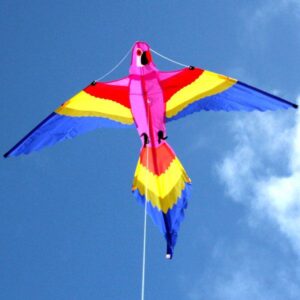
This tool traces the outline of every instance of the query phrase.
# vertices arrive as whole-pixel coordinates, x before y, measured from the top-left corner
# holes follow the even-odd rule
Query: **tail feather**
[[[187,207],[187,202],[190,193],[191,181],[176,155],[169,145],[165,141],[157,147],[143,147],[141,151],[140,156],[135,173],[132,190],[138,201],[144,205],[146,199],[147,212],[151,217],[153,221],[159,228],[164,235],[167,242],[167,259],[172,258],[175,245],[180,224],[184,217],[184,211]]]

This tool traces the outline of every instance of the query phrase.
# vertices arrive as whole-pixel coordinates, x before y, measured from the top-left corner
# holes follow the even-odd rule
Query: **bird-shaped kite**
[[[149,45],[144,42],[137,42],[133,45],[129,76],[118,80],[107,82],[93,82],[83,90],[60,106],[56,111],[51,114],[3,156],[16,156],[38,150],[66,139],[70,139],[80,134],[97,128],[108,127],[122,127],[135,125],[142,142],[142,146],[133,181],[132,190],[135,197],[144,205],[147,212],[155,223],[163,233],[167,243],[167,258],[172,258],[174,248],[180,224],[183,219],[191,185],[190,179],[176,155],[167,142],[166,122],[179,119],[192,113],[204,110],[209,111],[247,111],[258,110],[262,111],[292,108],[297,108],[297,105],[255,88],[229,77],[191,66],[176,71],[164,72],[158,70],[153,61]]]

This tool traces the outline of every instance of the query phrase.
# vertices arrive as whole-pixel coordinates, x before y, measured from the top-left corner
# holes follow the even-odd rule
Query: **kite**
[[[144,205],[145,210],[164,235],[167,246],[166,257],[171,260],[176,242],[180,224],[184,217],[184,212],[187,207],[191,186],[191,180],[175,153],[166,141],[167,137],[166,123],[200,111],[260,111],[297,108],[297,105],[229,77],[191,66],[174,71],[159,71],[153,61],[149,45],[144,42],[136,42],[132,48],[131,63],[128,76],[121,79],[107,82],[94,81],[73,97],[64,103],[31,131],[9,151],[3,156],[11,157],[30,153],[64,140],[73,138],[80,134],[99,128],[112,127],[136,127],[142,143],[140,154],[134,176],[132,188],[132,192],[139,202]]]

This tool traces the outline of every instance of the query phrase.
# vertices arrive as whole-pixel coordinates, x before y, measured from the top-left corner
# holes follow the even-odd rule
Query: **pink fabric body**
[[[139,49],[144,52],[150,50],[149,46],[143,42],[137,42],[134,47],[132,53],[132,59],[129,74],[130,81],[129,85],[131,109],[138,132],[140,136],[144,133],[148,135],[150,143],[149,146],[154,146],[155,148],[158,144],[158,132],[163,130],[164,136],[166,136],[165,117],[165,105],[162,91],[159,80],[159,74],[157,69],[152,60],[147,65],[143,66],[140,63],[140,56],[136,55]],[[145,140],[141,137],[142,143]]]

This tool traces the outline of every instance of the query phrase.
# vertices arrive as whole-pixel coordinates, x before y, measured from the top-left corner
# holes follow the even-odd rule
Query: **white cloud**
[[[246,241],[231,242],[233,241],[224,240],[218,243],[213,256],[214,260],[213,267],[208,268],[200,280],[189,290],[188,299],[193,300],[209,299],[216,300],[246,300],[259,299],[264,300],[268,299],[277,300],[299,299],[300,289],[298,284],[299,280],[299,270],[290,260],[284,260],[284,264],[279,260],[274,260],[271,250],[263,250],[259,249],[254,245]]]
[[[258,30],[272,20],[273,18],[286,12],[294,15],[299,18],[300,8],[300,1],[298,0],[279,0],[275,2],[272,0],[267,0],[269,1],[264,1],[262,5],[257,7],[253,14],[249,19],[248,17],[248,24],[251,28],[255,28]]]
[[[277,225],[278,230],[286,236],[298,254],[300,254],[300,113],[284,112],[274,112],[270,113],[265,113],[249,114],[242,119],[238,119],[234,122],[233,131],[237,144],[232,154],[229,152],[218,167],[220,177],[225,184],[228,195],[233,199],[250,207],[254,217],[263,218],[267,218]],[[287,118],[291,116],[296,119],[291,121]]]
[[[232,133],[236,143],[235,148],[227,153],[217,168],[219,175],[225,186],[228,194],[233,200],[246,207],[249,212],[249,224],[252,230],[261,232],[253,239],[240,237],[236,240],[228,239],[218,240],[207,268],[201,273],[201,277],[195,281],[188,289],[187,297],[192,300],[209,299],[215,300],[256,299],[272,299],[276,300],[287,299],[299,299],[300,295],[299,281],[300,277],[300,266],[299,262],[300,246],[300,112],[290,111],[283,111],[258,113],[240,113],[232,123]],[[260,247],[260,238],[265,238],[266,234],[269,235],[269,247]],[[270,226],[266,226],[267,221]]]
[[[244,269],[242,270],[238,270],[226,278],[219,281],[216,287],[216,299],[231,300],[237,300],[244,299],[242,300],[263,299],[278,299],[278,297],[274,298],[275,294],[273,293],[265,287],[263,281],[262,281],[251,273],[249,270]]]
[[[271,0],[266,0],[259,5],[255,4],[252,8],[247,7],[240,11],[240,13],[244,26],[240,36],[246,38],[242,40],[242,45],[248,44],[246,45],[253,51],[268,52],[272,51],[272,43],[276,37],[276,31],[282,26],[286,26],[286,24],[290,24],[290,30],[298,28],[300,17],[300,0],[279,0],[275,1]],[[292,34],[299,40],[299,33],[296,29]],[[291,35],[290,31],[285,34]]]

